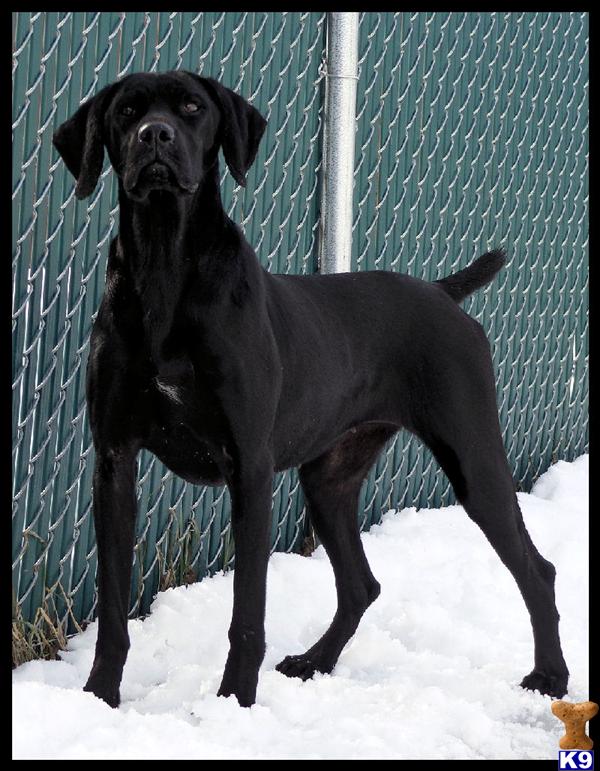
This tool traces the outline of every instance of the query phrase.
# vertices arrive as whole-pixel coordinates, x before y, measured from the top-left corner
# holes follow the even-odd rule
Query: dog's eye
[[[121,114],[125,116],[130,117],[135,114],[135,110],[132,106],[128,105],[124,105],[120,110]]]
[[[185,112],[190,113],[194,113],[199,111],[201,106],[197,103],[193,101],[188,101],[184,103],[183,108]]]

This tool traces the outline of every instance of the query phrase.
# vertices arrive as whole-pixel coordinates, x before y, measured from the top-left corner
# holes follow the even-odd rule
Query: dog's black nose
[[[163,122],[147,123],[141,126],[138,131],[138,141],[145,143],[145,144],[158,146],[173,143],[175,136],[175,132],[172,126]]]

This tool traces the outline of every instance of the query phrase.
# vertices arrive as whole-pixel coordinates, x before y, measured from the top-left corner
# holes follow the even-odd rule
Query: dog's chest
[[[184,423],[179,421],[157,421],[150,426],[144,446],[151,452],[171,471],[183,479],[194,484],[223,485],[230,465],[230,459],[224,445],[219,446],[200,437]]]
[[[196,484],[222,484],[230,461],[225,446],[227,442],[226,427],[217,397],[207,382],[195,374],[191,363],[176,376],[170,371],[159,371],[151,380],[148,397],[147,426],[145,446],[152,452],[172,471],[186,480]]]
[[[153,374],[148,385],[150,396],[150,407],[152,415],[157,421],[184,424],[199,435],[206,433],[211,436],[220,433],[220,401],[211,374],[200,365],[194,365],[191,356],[182,355],[168,360],[153,361]]]

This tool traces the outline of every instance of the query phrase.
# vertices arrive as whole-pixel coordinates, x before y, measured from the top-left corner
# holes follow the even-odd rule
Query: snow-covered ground
[[[13,757],[20,759],[55,759],[354,758],[397,759],[556,758],[562,725],[550,712],[550,698],[520,689],[517,684],[533,665],[533,651],[529,618],[515,584],[477,527],[458,506],[437,510],[391,512],[362,539],[373,571],[382,586],[382,594],[366,614],[331,675],[319,675],[306,683],[280,675],[274,667],[286,654],[302,652],[322,634],[334,614],[335,594],[332,571],[322,547],[310,558],[276,553],[271,559],[268,579],[267,652],[261,671],[256,704],[248,710],[239,707],[235,698],[216,697],[226,656],[233,574],[216,576],[189,587],[166,591],[156,598],[149,618],[129,623],[132,644],[121,688],[122,706],[115,711],[82,689],[92,662],[96,624],[72,640],[61,661],[36,661],[18,667],[13,676]],[[524,517],[536,546],[557,568],[557,603],[561,618],[562,645],[571,674],[568,700],[582,701],[588,698],[588,456],[571,463],[559,462],[538,480],[531,494],[518,494]]]

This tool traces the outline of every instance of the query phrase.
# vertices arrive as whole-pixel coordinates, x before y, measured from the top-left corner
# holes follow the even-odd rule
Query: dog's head
[[[105,146],[112,165],[121,180],[125,193],[135,200],[144,200],[152,190],[167,190],[176,195],[192,195],[202,183],[206,172],[215,164],[220,146],[229,169],[238,184],[245,186],[247,172],[254,160],[266,123],[260,113],[243,98],[214,80],[183,71],[175,71],[159,74],[134,74],[106,87],[82,104],[74,115],[59,127],[53,137],[53,142],[69,170],[77,180],[75,195],[81,199],[93,194],[102,169]]]

